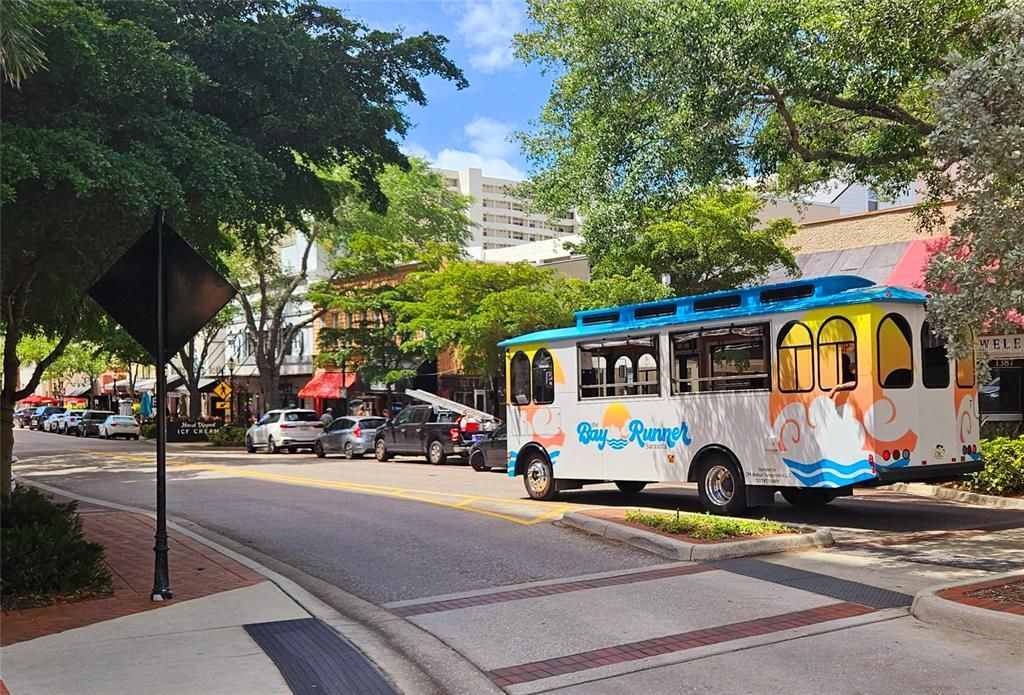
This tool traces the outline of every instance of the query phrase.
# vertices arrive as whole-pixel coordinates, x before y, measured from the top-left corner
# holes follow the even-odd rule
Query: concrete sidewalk
[[[330,680],[322,674],[310,674],[300,655],[289,653],[288,641],[311,628],[324,632],[325,627],[279,588],[259,574],[195,540],[171,530],[170,534],[171,601],[151,602],[153,521],[145,515],[88,508],[81,511],[86,537],[107,547],[106,559],[115,580],[112,596],[3,613],[1,680],[13,695],[33,694],[138,692],[157,693],[292,693],[296,678],[285,679],[282,670],[307,682]],[[376,673],[367,661],[328,627],[319,639],[329,649],[348,651],[357,671]],[[267,652],[251,635],[262,632],[270,634]],[[325,688],[320,692],[343,692],[342,688]]]

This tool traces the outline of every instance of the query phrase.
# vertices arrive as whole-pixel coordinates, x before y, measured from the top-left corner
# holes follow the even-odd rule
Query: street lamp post
[[[236,410],[236,405],[238,401],[237,396],[234,391],[234,374],[236,366],[236,363],[232,355],[228,360],[226,365],[229,371],[229,384],[231,400],[230,401],[230,410],[231,422],[236,425],[238,421]]]

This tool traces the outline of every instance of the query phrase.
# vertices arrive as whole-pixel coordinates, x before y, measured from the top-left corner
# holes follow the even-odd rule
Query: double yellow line
[[[419,502],[461,511],[466,511],[501,519],[522,525],[532,525],[544,522],[580,507],[579,505],[554,504],[529,500],[467,495],[425,490],[326,480],[252,470],[235,466],[189,463],[169,458],[168,467],[221,473],[234,476],[286,484],[337,490],[358,494],[374,495]],[[542,509],[542,513],[523,517],[479,507],[477,503],[492,503],[504,505],[517,505],[530,509]],[[151,463],[153,458],[129,454],[109,453],[99,453],[93,450],[79,450],[85,454],[97,458],[110,458],[136,462]]]

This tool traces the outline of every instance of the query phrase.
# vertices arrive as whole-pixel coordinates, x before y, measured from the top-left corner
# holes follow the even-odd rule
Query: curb
[[[927,588],[920,591],[915,595],[910,611],[913,616],[921,621],[940,626],[969,632],[991,638],[1019,643],[1024,635],[1024,616],[972,606],[942,598],[937,594],[943,591],[965,585],[962,581]],[[1024,577],[1024,571],[1019,570],[1011,572],[993,575],[984,578],[985,581],[1007,578]]]
[[[474,665],[438,638],[386,609],[356,596],[250,547],[185,520],[174,520],[168,517],[168,528],[173,529],[242,564],[265,577],[310,615],[323,621],[349,641],[376,666],[400,693],[427,695],[461,692],[501,695],[502,691]],[[29,479],[23,482],[46,491],[106,508],[140,514],[155,519],[155,513],[144,509],[90,497]]]
[[[697,544],[675,539],[623,525],[615,522],[596,518],[579,512],[566,512],[562,518],[564,524],[591,534],[618,541],[674,560],[691,561],[708,561],[808,549],[832,545],[834,541],[829,529],[819,529],[811,533],[711,544]]]
[[[887,489],[892,491],[928,497],[997,509],[1024,509],[1024,499],[1003,497],[988,495],[950,488],[916,483],[894,483],[877,489]]]

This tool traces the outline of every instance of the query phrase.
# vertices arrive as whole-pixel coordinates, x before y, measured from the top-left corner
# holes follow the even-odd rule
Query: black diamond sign
[[[165,362],[191,339],[233,298],[237,290],[168,225],[163,224],[166,306]],[[157,360],[157,228],[154,224],[89,290],[89,294],[101,306]]]

